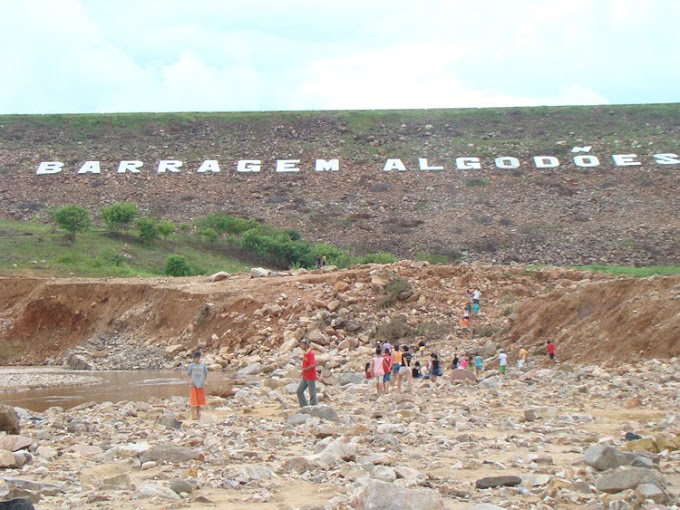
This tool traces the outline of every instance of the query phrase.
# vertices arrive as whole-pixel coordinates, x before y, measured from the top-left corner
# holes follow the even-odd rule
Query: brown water
[[[65,373],[83,376],[93,377],[98,381],[94,384],[51,387],[31,389],[0,391],[0,403],[7,405],[29,409],[40,413],[50,407],[57,406],[67,409],[86,402],[148,401],[152,397],[160,398],[189,397],[189,380],[183,371],[116,371],[88,372],[49,372],[54,373]],[[228,388],[230,379],[226,375],[210,373],[207,383],[207,392]],[[43,372],[37,372],[43,377],[48,376]]]

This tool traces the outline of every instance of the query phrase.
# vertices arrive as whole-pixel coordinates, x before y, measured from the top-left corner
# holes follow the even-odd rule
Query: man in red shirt
[[[553,361],[555,360],[555,345],[551,340],[547,340],[546,346],[548,355],[550,360]]]
[[[305,408],[308,404],[304,392],[309,387],[310,405],[317,406],[316,385],[317,375],[316,368],[315,357],[313,352],[307,339],[302,339],[300,342],[300,347],[305,351],[303,357],[302,363],[301,380],[297,390],[297,396],[300,406]]]

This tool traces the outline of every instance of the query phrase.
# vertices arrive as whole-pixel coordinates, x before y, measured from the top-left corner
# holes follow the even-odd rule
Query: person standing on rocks
[[[507,354],[501,348],[499,356],[499,373],[501,376],[505,375],[506,371],[507,363]]]
[[[399,345],[395,344],[394,349],[391,360],[391,376],[395,378],[397,385],[398,393],[401,393],[401,380],[399,376],[400,370],[402,366],[403,357]]]
[[[480,292],[479,288],[475,288],[473,292],[473,304],[478,304],[479,306],[481,296],[481,292]]]
[[[412,356],[407,345],[401,345],[402,353],[402,358],[401,367],[398,374],[397,379],[398,387],[398,391],[401,392],[401,384],[403,379],[405,378],[407,382],[408,386],[408,391],[410,391],[411,385],[410,381],[411,369],[410,367]]]
[[[454,356],[451,367],[454,370],[458,369],[459,362],[459,358],[456,351],[455,353],[454,351]]]
[[[521,369],[525,366],[527,359],[528,355],[528,351],[522,346],[520,346],[519,357],[517,364],[518,368]]]
[[[555,344],[549,338],[546,343],[546,349],[550,360],[553,362],[555,361]]]
[[[201,406],[206,406],[205,385],[208,372],[206,365],[201,360],[201,353],[197,351],[192,354],[192,361],[187,368],[187,373],[191,382],[189,403],[191,408],[192,419],[196,420],[200,420]]]
[[[483,361],[481,355],[477,352],[474,359],[474,373],[476,378],[478,379],[481,372],[483,368]]]
[[[382,350],[379,345],[376,349],[373,359],[373,374],[376,380],[376,390],[378,395],[384,392],[384,374],[385,374],[382,354]]]
[[[383,350],[383,368],[384,372],[383,381],[384,382],[383,387],[385,393],[388,393],[389,389],[389,384],[391,380],[392,353],[391,349],[387,348]]]
[[[317,375],[315,358],[308,339],[302,339],[299,344],[304,351],[302,363],[301,379],[296,392],[300,407],[306,407],[308,404],[305,395],[305,390],[309,389],[310,405],[315,406],[317,405],[316,385]]]

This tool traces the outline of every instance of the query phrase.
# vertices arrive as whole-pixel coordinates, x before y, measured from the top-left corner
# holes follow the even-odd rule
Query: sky
[[[680,0],[341,0],[0,0],[0,113],[66,113],[196,111],[244,111],[421,108],[659,103],[680,101]]]

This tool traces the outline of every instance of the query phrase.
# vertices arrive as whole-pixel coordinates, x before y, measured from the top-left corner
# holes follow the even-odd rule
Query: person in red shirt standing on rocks
[[[297,396],[300,406],[305,408],[308,404],[304,393],[306,389],[309,389],[310,405],[315,406],[317,405],[316,385],[317,375],[315,357],[308,340],[303,338],[300,342],[301,348],[305,351],[303,357],[302,363],[301,380],[297,390]]]
[[[547,340],[546,345],[547,352],[550,360],[554,362],[555,360],[555,345],[551,340]]]

